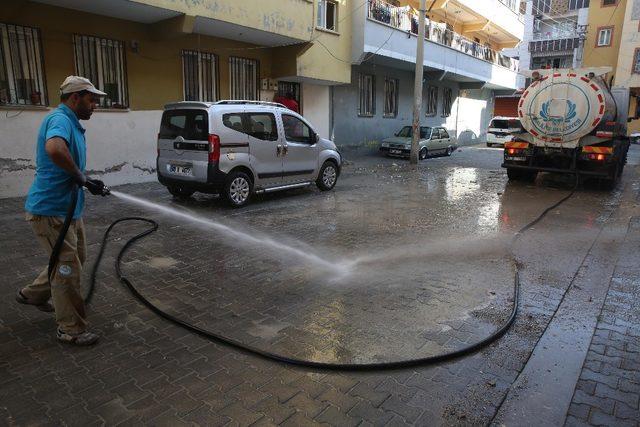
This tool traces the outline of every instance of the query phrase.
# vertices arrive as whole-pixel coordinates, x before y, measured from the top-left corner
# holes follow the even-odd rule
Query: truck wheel
[[[527,170],[523,170],[522,172],[521,170],[521,179],[524,181],[529,182],[533,182],[536,180],[538,172],[536,171]]]
[[[521,179],[521,171],[517,169],[509,168],[507,168],[507,174],[509,181],[516,181]]]
[[[167,186],[168,190],[173,196],[177,198],[184,199],[191,197],[195,191],[186,189],[182,187],[174,186]]]
[[[249,176],[245,172],[239,171],[234,171],[228,176],[224,186],[224,196],[231,207],[238,208],[246,205],[253,190],[253,184]]]

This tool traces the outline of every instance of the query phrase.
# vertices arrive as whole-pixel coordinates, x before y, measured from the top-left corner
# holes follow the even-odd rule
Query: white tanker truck
[[[513,140],[505,144],[503,167],[507,169],[509,179],[534,181],[539,171],[566,173],[596,177],[608,187],[613,187],[622,173],[629,145],[626,131],[629,91],[624,88],[609,88],[601,76],[612,70],[608,67],[573,69],[553,69],[528,72],[532,79],[531,84],[524,90],[518,105],[518,115],[526,132],[516,134]]]

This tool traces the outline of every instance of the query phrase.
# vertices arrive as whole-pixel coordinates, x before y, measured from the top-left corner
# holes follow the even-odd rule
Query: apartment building
[[[424,76],[422,125],[445,126],[461,144],[483,140],[492,115],[494,92],[502,90],[512,91],[517,88],[517,61],[502,54],[501,49],[515,47],[522,40],[523,26],[519,13],[519,0],[427,0],[428,15],[424,45]],[[368,144],[373,147],[383,138],[391,136],[403,126],[412,124],[415,57],[418,29],[417,0],[403,1],[367,0],[362,8],[359,0],[351,2],[350,10],[352,23],[351,84],[333,87],[333,106],[332,135],[338,144]]]
[[[90,121],[85,122],[88,138],[88,169],[110,185],[155,180],[156,141],[163,104],[179,100],[257,99],[272,100],[278,92],[294,92],[304,113],[324,138],[330,135],[331,86],[351,83],[351,64],[336,58],[351,58],[351,20],[340,21],[340,16],[348,13],[347,0],[272,0],[250,1],[223,0],[209,1],[170,0],[3,0],[0,14],[0,198],[25,194],[33,177],[35,144],[38,128],[44,116],[59,104],[58,87],[67,75],[76,74],[88,77],[107,95]]]
[[[573,68],[580,67],[583,61],[583,54],[589,14],[589,0],[528,0],[524,9],[524,37],[518,52],[521,70],[532,70],[544,68]],[[521,76],[517,85],[521,88],[525,86],[525,78]],[[592,0],[593,3],[601,0]]]
[[[629,116],[631,119],[628,124],[628,134],[632,135],[640,132],[640,3],[636,0],[632,1],[627,1],[620,42],[620,46],[616,70],[614,85],[617,86],[628,88],[630,93]],[[638,139],[637,135],[634,135],[635,139]]]

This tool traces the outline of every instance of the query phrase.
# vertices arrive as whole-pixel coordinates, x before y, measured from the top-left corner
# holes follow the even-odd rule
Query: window
[[[238,132],[246,133],[245,132],[242,119],[242,114],[238,113],[234,113],[230,114],[223,114],[223,125]]]
[[[266,113],[248,113],[244,115],[248,121],[248,134],[253,137],[258,139],[270,141],[274,141],[278,139],[278,134],[276,122],[274,114]]]
[[[375,75],[360,74],[358,79],[359,85],[359,98],[358,115],[361,116],[370,117],[375,115]]]
[[[183,70],[184,101],[218,101],[218,61],[216,55],[209,53],[196,51],[182,50]]]
[[[423,139],[427,139],[431,137],[432,131],[431,127],[421,126],[420,129],[420,138]]]
[[[100,90],[108,94],[100,99],[100,108],[128,108],[129,104],[128,99],[124,42],[90,36],[74,35],[74,42],[75,66],[76,74],[88,78]]]
[[[189,109],[178,109],[176,110],[167,110],[162,115],[160,131],[158,137],[164,139],[174,139],[180,136],[186,140],[191,140],[208,141],[208,119],[207,112],[203,110]]]
[[[282,114],[282,118],[285,136],[287,141],[295,142],[310,143],[310,144],[314,142],[312,138],[313,133],[309,127],[303,121],[296,117],[286,114]]]
[[[330,0],[318,0],[317,19],[317,27],[318,27],[334,31],[337,31],[337,2]]]
[[[0,23],[0,104],[27,105],[47,105],[47,96],[43,68],[43,62],[40,31],[35,28]]]
[[[533,0],[532,10],[532,14],[535,15],[540,15],[544,14],[549,13],[551,9],[550,5],[551,1],[549,0]]]
[[[259,83],[259,60],[236,57],[229,57],[230,83],[230,95],[231,99],[242,100],[259,100],[259,95],[258,87]]]
[[[437,114],[438,96],[438,87],[434,86],[427,86],[427,96],[426,111],[425,116],[434,116]]]
[[[640,48],[636,48],[634,52],[633,63],[632,73],[639,74],[640,74]]]
[[[450,116],[451,112],[452,104],[452,89],[450,88],[443,88],[443,106],[442,117],[446,117]]]
[[[442,128],[440,130],[440,137],[443,138],[449,138],[449,135],[446,129]]]
[[[611,45],[611,41],[613,29],[613,27],[603,27],[598,29],[598,35],[596,45],[596,47],[610,46]]]
[[[618,0],[602,0],[601,7],[615,6],[617,4]]]
[[[589,6],[589,0],[569,0],[569,10],[575,10],[583,8],[588,8]]]
[[[399,81],[398,79],[386,77],[384,90],[385,90],[384,117],[396,117],[398,113],[398,99]]]

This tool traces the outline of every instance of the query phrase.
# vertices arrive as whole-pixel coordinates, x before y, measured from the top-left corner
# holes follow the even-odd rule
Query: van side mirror
[[[314,136],[313,140],[314,142],[312,143],[319,143],[320,141],[320,137],[318,133],[315,133]]]

